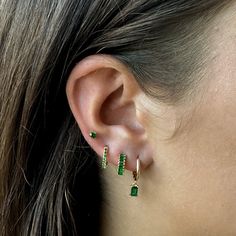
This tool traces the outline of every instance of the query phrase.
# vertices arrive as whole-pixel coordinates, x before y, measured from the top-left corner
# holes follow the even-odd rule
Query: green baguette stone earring
[[[137,159],[136,169],[137,170],[133,171],[133,176],[134,182],[131,186],[130,196],[135,197],[139,196],[138,195],[138,192],[139,188],[137,182],[139,178],[140,174],[140,161],[138,157]]]
[[[94,139],[97,137],[97,133],[95,131],[91,131],[89,134],[90,137]]]
[[[107,160],[108,150],[108,146],[105,146],[103,151],[102,162],[102,169],[106,169],[108,164]]]
[[[138,195],[138,185],[137,184],[133,184],[131,188],[131,193],[130,194],[133,198],[134,196],[137,197]]]
[[[123,175],[124,173],[126,158],[127,156],[125,154],[121,153],[119,157],[118,168],[118,175]]]

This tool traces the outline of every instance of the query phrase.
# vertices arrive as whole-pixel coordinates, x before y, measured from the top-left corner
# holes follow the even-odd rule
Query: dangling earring
[[[102,169],[106,169],[108,164],[107,158],[108,152],[108,146],[105,146],[103,151],[102,162]]]
[[[130,195],[133,197],[137,197],[138,195],[139,186],[138,186],[137,182],[139,178],[140,174],[140,160],[141,159],[137,158],[136,170],[134,171],[133,172],[133,176],[134,182],[131,186],[131,190]]]

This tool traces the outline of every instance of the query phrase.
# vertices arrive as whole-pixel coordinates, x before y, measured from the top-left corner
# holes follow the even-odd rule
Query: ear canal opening
[[[124,103],[122,101],[122,97],[124,89],[123,90],[123,85],[118,88],[118,89],[108,96],[106,100],[104,102],[101,108],[100,114],[100,118],[103,123],[110,126],[117,125],[121,125],[126,127],[130,130],[140,133],[143,133],[144,131],[143,127],[141,125],[138,121],[136,113],[136,107],[134,101],[128,101]]]

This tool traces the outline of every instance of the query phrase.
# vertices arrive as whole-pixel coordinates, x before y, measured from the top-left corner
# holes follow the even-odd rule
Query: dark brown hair
[[[101,53],[112,55],[128,66],[145,92],[163,102],[174,104],[184,98],[186,93],[197,87],[197,74],[203,69],[207,56],[207,38],[212,19],[231,1],[212,0],[49,0],[5,0],[0,2],[0,152],[0,223],[1,235],[83,235],[94,235],[98,234],[101,193],[101,188],[96,159],[84,140],[68,106],[65,91],[66,81],[71,70],[79,61],[89,55]],[[88,221],[93,227],[86,228]]]

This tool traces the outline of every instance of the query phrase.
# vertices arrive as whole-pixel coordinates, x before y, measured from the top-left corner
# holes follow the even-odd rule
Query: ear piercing
[[[108,150],[108,146],[105,146],[103,152],[102,161],[101,165],[102,169],[106,169],[106,168],[108,164],[107,160]],[[97,135],[96,131],[91,131],[89,134],[90,137],[94,139],[96,139]]]
[[[94,139],[97,137],[97,133],[95,131],[91,131],[89,134],[90,137]]]
[[[138,180],[140,175],[140,159],[138,158],[137,157],[136,170],[133,171],[133,177],[134,181],[132,185],[131,186],[130,192],[130,196],[135,197],[139,196],[138,195],[139,187],[137,183]],[[118,175],[122,175],[124,174],[126,161],[127,155],[123,153],[122,152],[119,156],[118,165],[118,170],[117,168]],[[104,147],[103,152],[101,165],[102,169],[106,169],[108,165],[107,156],[108,158],[108,151],[109,149],[107,145],[105,146]],[[97,137],[97,133],[95,131],[91,131],[89,134],[90,137],[94,139]]]
[[[139,188],[137,182],[139,178],[140,174],[140,160],[141,159],[137,158],[136,169],[137,170],[133,171],[133,176],[134,182],[131,186],[131,190],[130,195],[133,197],[137,197],[138,195],[138,190]]]
[[[108,146],[105,146],[103,151],[102,162],[102,169],[106,169],[108,164],[107,158],[108,152]]]
[[[118,166],[118,175],[123,175],[124,173],[125,168],[126,156],[127,158],[126,154],[122,153],[121,153],[119,157]]]

